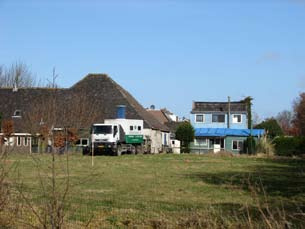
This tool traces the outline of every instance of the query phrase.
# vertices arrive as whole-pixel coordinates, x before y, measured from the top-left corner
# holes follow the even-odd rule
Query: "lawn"
[[[186,155],[144,155],[113,157],[94,157],[94,167],[91,166],[91,157],[76,155],[69,155],[69,187],[65,223],[65,227],[142,227],[154,228],[219,227],[247,227],[252,224],[256,227],[268,225],[268,220],[272,226],[281,225],[284,221],[295,227],[301,227],[304,222],[305,190],[305,161],[298,159],[272,159],[249,157],[233,157]],[[9,156],[8,160],[10,168],[9,179],[13,193],[17,196],[22,192],[23,197],[20,203],[28,201],[37,209],[45,203],[43,194],[51,189],[51,155],[18,155],[14,154]],[[66,180],[66,156],[56,156],[56,166],[57,192],[62,193]],[[31,218],[35,222],[35,216],[26,216]],[[31,215],[31,210],[27,210],[27,214]]]

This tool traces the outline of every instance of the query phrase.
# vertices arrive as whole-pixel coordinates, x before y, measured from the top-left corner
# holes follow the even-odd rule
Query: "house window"
[[[225,121],[225,115],[223,114],[213,114],[212,117],[212,122],[217,123],[224,123]]]
[[[21,146],[22,139],[19,135],[17,138],[17,146]]]
[[[88,145],[89,141],[89,140],[85,138],[86,139],[81,139],[81,145],[84,146],[88,146],[89,144]]]
[[[233,115],[233,123],[241,123],[242,121],[242,115],[238,114],[234,114],[236,115]]]
[[[207,146],[208,144],[208,142],[206,138],[195,138],[194,141],[194,145],[198,146],[202,145],[203,146]]]
[[[22,117],[21,116],[21,110],[15,110],[13,117],[18,118]]]
[[[197,123],[201,123],[205,122],[205,116],[202,114],[197,114],[195,117],[196,124]]]
[[[241,151],[243,150],[243,146],[244,142],[241,140],[233,140],[232,143],[232,150],[236,150]]]
[[[141,131],[141,126],[138,126],[138,131]]]
[[[88,146],[89,144],[89,139],[85,138],[82,138],[78,140],[77,141],[75,144],[77,146]]]

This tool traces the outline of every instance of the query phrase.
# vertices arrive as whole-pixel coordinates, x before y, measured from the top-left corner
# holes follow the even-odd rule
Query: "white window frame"
[[[232,123],[234,124],[238,124],[242,123],[243,120],[242,119],[242,114],[233,114],[232,117]],[[240,120],[242,121],[239,122],[238,123],[238,118],[236,119],[235,120],[235,116],[240,116]]]
[[[83,146],[88,146],[89,144],[89,139],[87,138],[80,138],[79,140],[79,144],[77,144],[75,145],[80,147]],[[82,141],[87,141],[87,144],[86,145],[82,143],[84,142]]]
[[[232,150],[237,151],[243,150],[243,147],[242,149],[238,148],[239,149],[234,149],[234,142],[237,142],[237,146],[239,146],[240,141],[243,145],[244,144],[244,140],[232,140]]]
[[[18,110],[15,110],[13,116],[11,117],[16,118],[21,118],[22,116],[21,110],[20,109],[16,109]]]
[[[205,123],[206,118],[205,115],[206,114],[195,114],[195,123]],[[202,122],[198,121],[197,120],[197,116],[202,116],[203,118],[202,117]]]
[[[199,143],[197,138],[195,138],[194,141],[194,145],[197,146],[208,146],[208,139],[207,138],[201,139],[199,140],[205,140],[204,143],[201,144]]]
[[[24,139],[20,136],[15,137],[18,138],[16,140],[16,144],[17,146],[21,146],[22,144],[22,140]]]
[[[81,138],[80,141],[81,146],[88,146],[89,144],[89,139],[87,138]],[[82,141],[87,141],[87,144],[86,145],[82,143],[84,142]]]

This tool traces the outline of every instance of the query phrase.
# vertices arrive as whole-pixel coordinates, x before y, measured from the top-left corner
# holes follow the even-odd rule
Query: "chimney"
[[[118,105],[117,108],[117,119],[125,119],[126,117],[126,105]]]
[[[19,91],[18,90],[17,84],[15,83],[14,82],[13,90],[11,91],[15,92]]]
[[[230,128],[230,123],[231,109],[231,99],[229,95],[228,98],[228,116],[227,123],[227,127]]]

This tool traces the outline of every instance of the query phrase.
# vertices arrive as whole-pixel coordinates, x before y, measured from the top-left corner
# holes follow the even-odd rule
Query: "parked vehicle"
[[[90,133],[89,146],[83,149],[83,154],[89,154],[98,155],[102,154],[109,155],[115,155],[119,156],[125,153],[134,154],[139,153],[143,153],[144,139],[143,130],[144,124],[144,120],[124,119],[107,119],[101,124],[97,123],[92,125]]]

